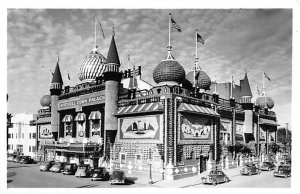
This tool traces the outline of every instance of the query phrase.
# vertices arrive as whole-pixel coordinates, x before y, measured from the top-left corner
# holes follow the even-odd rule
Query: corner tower
[[[61,94],[62,90],[63,83],[59,66],[59,58],[57,62],[57,63],[53,76],[51,83],[50,89],[51,101],[51,130],[55,139],[56,141],[58,137],[58,96]]]
[[[105,88],[105,113],[104,124],[105,128],[104,135],[104,155],[109,157],[110,147],[113,145],[117,131],[117,119],[113,114],[117,111],[118,107],[117,105],[119,93],[119,87],[121,79],[121,74],[119,71],[120,63],[118,54],[116,44],[115,45],[114,33],[113,33],[106,61],[107,62],[106,67],[104,72]]]

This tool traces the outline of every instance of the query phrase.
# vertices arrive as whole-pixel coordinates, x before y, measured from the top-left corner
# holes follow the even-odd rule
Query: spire
[[[56,83],[63,84],[62,78],[59,66],[59,58],[58,56],[57,64],[55,70],[53,74],[53,77],[51,83]]]
[[[247,72],[245,72],[245,76],[243,82],[241,82],[241,96],[248,96],[252,97],[252,94],[250,86],[247,75]]]
[[[114,29],[113,31],[112,38],[110,46],[107,57],[107,64],[113,63],[114,64],[120,66],[120,62],[118,54],[117,49],[115,42],[114,35],[115,37]]]

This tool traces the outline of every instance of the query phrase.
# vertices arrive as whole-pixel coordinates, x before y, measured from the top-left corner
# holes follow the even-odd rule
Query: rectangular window
[[[29,133],[29,139],[31,139],[31,133]]]
[[[36,133],[32,133],[32,138],[35,139],[36,139]]]
[[[29,146],[29,152],[31,152],[31,146]]]
[[[16,134],[16,140],[18,137],[16,132]]]
[[[13,138],[13,132],[11,135],[11,138]]]
[[[22,139],[24,139],[24,133],[22,133]]]
[[[36,152],[36,146],[32,146],[32,152]]]
[[[12,143],[11,148],[13,151],[13,145]]]

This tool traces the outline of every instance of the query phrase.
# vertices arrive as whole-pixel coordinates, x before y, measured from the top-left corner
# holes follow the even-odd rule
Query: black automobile
[[[125,181],[126,177],[125,172],[121,170],[114,170],[111,176],[110,177],[110,182],[111,186],[113,184],[125,184]]]
[[[274,171],[273,175],[276,177],[282,177],[286,178],[290,176],[291,176],[291,166],[289,165],[280,165],[277,170]]]
[[[269,161],[265,162],[263,162],[260,168],[260,170],[265,171],[270,171],[275,169],[276,167],[274,163]]]
[[[19,163],[24,164],[33,164],[34,162],[34,160],[30,157],[32,156],[21,156]]]
[[[55,161],[44,161],[46,162],[42,162],[39,167],[40,171],[49,171],[50,168],[54,165]]]
[[[105,167],[97,167],[99,168],[95,168],[92,174],[91,179],[93,181],[101,180],[104,181],[109,180],[110,176],[109,173]]]
[[[17,156],[13,159],[13,162],[18,163],[20,162],[22,156],[19,155]]]
[[[211,170],[209,174],[205,177],[200,178],[202,179],[202,183],[205,184],[211,184],[215,186],[220,183],[226,182],[225,183],[229,182],[230,179],[229,178],[223,171],[219,170]]]
[[[90,165],[86,164],[82,164],[80,165],[79,165],[75,173],[75,177],[90,177],[91,173],[91,169]]]
[[[75,173],[77,169],[77,164],[75,163],[66,163],[62,171],[63,175],[75,175]]]
[[[260,170],[254,163],[249,163],[245,164],[245,166],[240,170],[240,174],[243,175],[247,175],[251,176],[255,174],[260,174],[261,171]]]

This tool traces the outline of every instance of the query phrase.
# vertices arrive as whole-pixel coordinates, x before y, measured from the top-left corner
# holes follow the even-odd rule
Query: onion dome
[[[182,83],[184,81],[185,77],[185,71],[183,68],[177,61],[173,60],[164,60],[157,65],[153,72],[153,78],[156,83],[161,85],[165,84],[172,85],[178,85]]]
[[[211,84],[211,80],[209,76],[203,71],[202,70],[198,70],[196,71],[195,72],[195,87],[199,88],[200,89],[209,90]],[[186,76],[186,80],[193,86],[194,86],[194,71],[190,71]]]
[[[269,97],[265,96],[261,96],[256,99],[256,104],[262,109],[266,107],[269,109],[272,109],[274,106],[274,101]]]
[[[87,56],[79,66],[79,70],[78,75],[80,81],[83,81],[90,82],[96,79],[96,77],[98,77],[102,75],[105,69],[106,64],[106,60],[104,56],[101,54],[97,48],[97,46],[95,46],[95,47],[91,53]]]
[[[40,103],[42,107],[46,107],[51,105],[51,96],[49,95],[45,95],[40,99]]]

